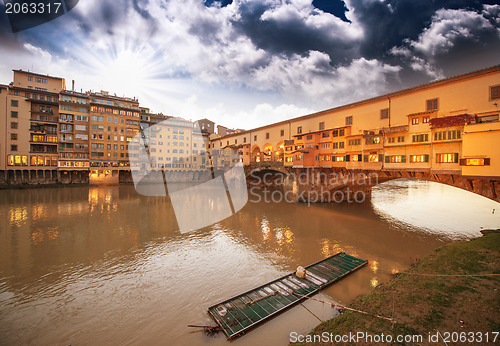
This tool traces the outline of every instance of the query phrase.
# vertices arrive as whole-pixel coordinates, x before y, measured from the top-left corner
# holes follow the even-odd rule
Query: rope
[[[419,273],[415,273],[406,271],[404,272],[392,273],[392,270],[390,270],[382,268],[378,268],[378,270],[386,271],[387,272],[393,274],[397,274],[401,275],[406,274],[410,275],[431,276],[453,277],[467,277],[472,276],[470,277],[491,276],[500,276],[500,273],[496,273],[476,274],[437,274]]]
[[[309,309],[304,305],[303,304],[299,304],[302,306],[310,313],[315,317],[321,322],[325,322],[322,320]]]
[[[292,293],[298,296],[313,300],[323,303],[328,304],[332,306],[332,308],[337,307],[343,309],[368,315],[374,317],[390,321],[392,323],[396,323],[396,321],[392,318],[390,318],[374,314],[373,314],[363,311],[347,307],[339,304],[335,304],[324,301],[307,296],[294,292]]]

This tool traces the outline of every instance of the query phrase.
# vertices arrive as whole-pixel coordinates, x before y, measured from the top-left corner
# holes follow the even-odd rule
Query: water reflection
[[[327,204],[249,203],[238,213],[214,225],[189,233],[180,233],[170,200],[159,197],[145,197],[136,194],[132,186],[0,191],[0,220],[9,220],[0,227],[0,334],[6,344],[96,344],[162,344],[168,340],[180,345],[205,344],[226,344],[224,337],[210,338],[186,329],[186,325],[210,323],[206,314],[207,306],[273,279],[278,276],[341,251],[369,260],[369,265],[324,291],[319,299],[339,301],[346,304],[409,266],[417,258],[421,258],[452,238],[476,235],[480,228],[499,224],[497,216],[486,212],[491,206],[490,202],[472,200],[475,196],[457,194],[431,184],[411,181],[397,181],[390,184],[382,184],[374,190],[372,200],[361,204]],[[305,333],[317,324],[317,319],[299,306],[238,340],[234,344],[286,344],[290,330]],[[334,315],[330,307],[307,302],[307,307],[324,320]],[[428,204],[434,199],[449,209]],[[471,210],[475,217],[469,219]]]
[[[372,203],[376,212],[389,222],[399,222],[411,228],[418,227],[421,231],[444,235],[452,239],[460,239],[480,236],[480,229],[498,228],[500,224],[500,213],[494,213],[494,209],[499,207],[499,203],[461,189],[437,183],[419,180],[402,179],[381,184],[373,188]]]

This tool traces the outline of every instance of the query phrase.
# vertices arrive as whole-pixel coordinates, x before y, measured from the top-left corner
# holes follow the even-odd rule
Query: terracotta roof
[[[461,115],[450,116],[430,119],[430,124],[431,128],[440,128],[456,126],[462,126],[466,124],[470,124],[475,118],[475,116],[468,114],[459,114]]]
[[[427,114],[431,114],[437,112],[437,110],[430,110],[421,112],[413,113],[407,115],[408,117],[413,116],[415,116]]]

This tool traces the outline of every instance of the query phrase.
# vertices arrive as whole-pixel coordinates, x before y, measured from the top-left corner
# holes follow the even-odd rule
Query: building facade
[[[381,170],[405,170],[461,174],[467,176],[500,177],[500,151],[496,150],[500,145],[499,105],[500,101],[500,65],[485,69],[411,88],[366,100],[215,139],[210,143],[213,149],[239,150],[245,164],[269,161],[284,162],[284,166],[300,168],[305,167],[334,167],[350,169]]]

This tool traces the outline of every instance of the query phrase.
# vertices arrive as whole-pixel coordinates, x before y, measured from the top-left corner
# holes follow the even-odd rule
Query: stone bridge
[[[418,179],[436,182],[456,187],[491,199],[500,202],[500,177],[477,177],[463,176],[459,173],[403,170],[352,170],[344,168],[303,167],[305,168],[286,167],[280,162],[269,161],[253,163],[244,167],[248,186],[281,186],[287,191],[291,191],[298,202],[327,202],[347,200],[359,200],[363,196],[370,195],[372,186],[394,179],[405,178]]]

